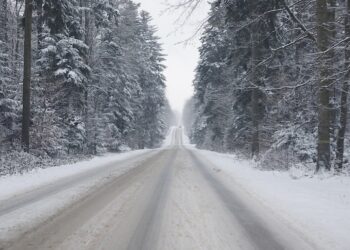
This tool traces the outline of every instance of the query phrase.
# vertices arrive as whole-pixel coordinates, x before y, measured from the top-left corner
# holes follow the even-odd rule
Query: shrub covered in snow
[[[59,158],[55,159],[48,156],[41,156],[28,153],[21,151],[13,151],[1,155],[0,162],[0,176],[16,174],[22,174],[30,171],[36,168],[46,168],[59,165],[73,163],[86,158],[89,158],[89,156],[81,156],[79,157],[75,156],[67,157],[63,159]]]

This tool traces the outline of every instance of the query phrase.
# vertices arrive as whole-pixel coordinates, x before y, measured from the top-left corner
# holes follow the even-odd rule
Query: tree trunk
[[[85,8],[86,6],[85,13],[85,42],[86,44],[89,48],[88,58],[87,60],[89,64],[89,61],[91,53],[92,45],[90,36],[91,36],[91,16],[91,11],[92,5],[90,0],[86,0],[85,3]]]
[[[33,0],[25,0],[25,24],[24,47],[24,57],[23,80],[23,103],[22,126],[22,141],[24,150],[27,152],[29,151],[30,138],[29,134],[30,120],[30,102],[31,74],[32,52],[32,22]]]
[[[7,0],[2,0],[1,6],[2,10],[0,14],[0,43],[3,43],[2,47],[3,51],[0,52],[4,53],[8,55],[4,57],[3,56],[4,63],[3,61],[5,68],[6,66],[7,68],[9,59],[8,60],[9,53],[7,52],[11,51],[9,49],[8,27],[8,5]]]
[[[335,50],[331,48],[328,52],[329,64],[328,63],[329,72],[330,80],[330,116],[330,135],[333,142],[335,139],[335,135],[337,124],[336,119],[337,121],[337,111],[336,102],[337,90],[335,72],[335,67],[336,63],[335,56]],[[330,44],[333,44],[336,39],[337,32],[336,27],[336,0],[328,0],[328,6],[331,8],[328,10],[329,16],[328,14],[329,18],[327,26],[328,27]]]
[[[342,86],[341,98],[340,109],[340,118],[339,129],[337,137],[336,164],[336,168],[339,172],[343,168],[344,142],[346,130],[347,123],[348,103],[347,98],[348,100],[349,82],[349,77],[350,75],[348,71]],[[344,25],[345,27],[345,36],[350,37],[350,0],[347,0],[346,13]],[[350,64],[349,59],[350,61],[350,50],[349,46],[346,46],[345,51],[345,70],[349,71]]]
[[[251,38],[251,66],[253,71],[252,74],[252,79],[253,87],[251,95],[251,108],[252,130],[252,143],[251,152],[253,158],[258,158],[260,151],[260,140],[259,135],[260,137],[259,129],[260,115],[261,117],[259,106],[259,97],[260,99],[259,92],[259,81],[258,76],[259,78],[258,68],[255,67],[260,59],[259,56],[260,53],[258,33],[258,25],[254,24],[252,29]]]
[[[330,170],[330,101],[330,93],[329,86],[331,82],[329,78],[330,75],[328,65],[329,60],[329,56],[325,53],[320,55],[320,61],[318,62],[319,68],[319,82],[318,127],[317,155],[317,164],[316,171],[323,169]],[[329,45],[329,31],[327,26],[329,21],[329,14],[327,4],[327,0],[317,0],[316,4],[317,8],[316,10],[317,14],[317,43],[319,52],[322,53],[328,49]]]
[[[19,55],[20,31],[20,27],[19,23],[20,15],[20,11],[18,10],[20,5],[19,0],[16,0],[15,5],[15,14],[16,12],[15,21],[15,32],[13,40],[14,42],[12,52],[13,64],[12,62],[13,68],[13,78],[17,80],[18,81],[20,81],[19,77],[20,78],[21,77],[19,73],[20,67]]]
[[[253,88],[252,93],[252,121],[253,125],[252,144],[252,157],[254,158],[258,158],[259,156],[260,151],[259,128],[259,117],[258,119],[259,105],[258,101],[259,95],[258,93],[259,89],[257,88]]]
[[[1,18],[0,23],[1,27],[0,25],[1,30],[0,35],[0,40],[6,44],[7,46],[8,40],[8,32],[7,28],[8,24],[8,5],[7,0],[2,0],[1,6],[2,10],[2,12],[0,18]]]
[[[43,33],[43,0],[36,0],[36,5],[38,19],[37,22],[37,30],[38,38],[37,40],[38,52],[39,54],[42,47]]]

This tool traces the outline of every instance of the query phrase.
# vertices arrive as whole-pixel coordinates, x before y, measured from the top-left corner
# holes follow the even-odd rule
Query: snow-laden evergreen
[[[234,151],[266,162],[269,167],[288,168],[292,162],[317,163],[317,169],[322,168],[329,170],[331,165],[338,169],[348,160],[342,158],[343,138],[347,144],[349,139],[341,133],[346,128],[348,74],[348,48],[347,44],[348,35],[343,33],[349,31],[349,9],[346,9],[344,1],[330,1],[328,6],[321,4],[322,0],[313,2],[292,0],[278,1],[241,1],[237,0],[223,1],[218,0],[212,2],[208,20],[204,28],[201,40],[200,57],[194,82],[195,95],[184,110],[188,113],[193,113],[195,117],[186,116],[186,122],[192,141],[199,147],[223,152]]]
[[[45,164],[50,165],[60,159],[67,158],[72,159],[86,155],[103,153],[109,151],[117,152],[129,149],[152,148],[160,145],[173,118],[172,112],[165,96],[164,55],[149,14],[139,9],[139,5],[129,0],[91,0],[87,1],[67,0],[34,0],[33,29],[33,66],[31,104],[30,147],[29,154],[21,152],[21,85],[21,74],[23,46],[23,23],[14,24],[15,14],[21,19],[24,14],[24,6],[7,0],[2,0],[9,12],[0,10],[2,26],[0,41],[0,123],[1,159],[0,174],[17,171],[17,167],[11,167],[11,160],[14,166],[19,166],[15,162],[16,154],[23,161],[27,154],[29,168]],[[7,36],[12,30],[11,37]],[[27,170],[21,167],[20,171]]]

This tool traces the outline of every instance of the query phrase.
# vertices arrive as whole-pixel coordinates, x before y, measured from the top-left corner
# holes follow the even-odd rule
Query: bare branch
[[[309,38],[315,42],[318,40],[316,38],[304,25],[294,14],[291,10],[289,6],[287,4],[285,0],[280,0],[285,9],[294,22],[306,33],[308,38]]]

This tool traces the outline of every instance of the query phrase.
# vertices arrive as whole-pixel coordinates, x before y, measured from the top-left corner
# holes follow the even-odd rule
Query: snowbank
[[[150,150],[138,150],[117,154],[108,154],[104,156],[100,156],[89,160],[83,161],[73,164],[59,166],[47,168],[46,169],[38,168],[24,174],[19,174],[8,176],[4,176],[0,177],[0,201],[4,200],[17,194],[25,192],[56,181],[64,178],[78,174],[91,169],[98,168],[102,166],[113,162],[125,160],[132,157],[145,153]]]
[[[261,202],[264,206],[269,208],[311,239],[316,242],[320,242],[326,249],[349,249],[350,243],[350,178],[343,176],[320,176],[306,177],[298,179],[292,178],[288,172],[268,171],[262,171],[254,168],[254,162],[239,159],[233,155],[221,154],[209,151],[197,150],[198,154],[213,164],[218,169],[213,169],[218,175],[224,178],[229,178],[231,183],[236,182],[245,189],[248,193]]]
[[[45,168],[35,168],[23,174],[19,174],[0,176],[0,201],[4,200],[17,194],[26,192],[26,191],[34,189],[67,177],[82,173],[91,169],[97,168],[115,161],[122,161],[142,154],[153,150],[146,149],[144,150],[138,150],[115,154],[107,154],[103,156],[95,157],[91,159],[82,161],[72,164],[68,164]],[[176,127],[171,127],[163,143],[162,147],[170,146],[173,143]],[[25,168],[25,165],[22,161],[21,163]]]
[[[191,144],[190,141],[189,137],[188,137],[184,128],[183,127],[182,131],[183,145],[187,147],[195,147],[195,145]]]
[[[162,147],[162,148],[170,146],[173,142],[175,134],[176,127],[174,126],[170,127],[170,128],[166,137],[163,142]]]

